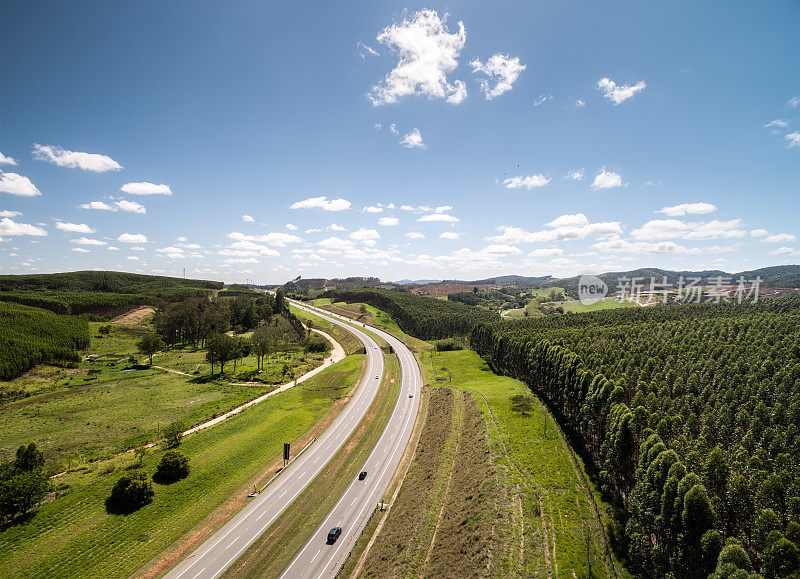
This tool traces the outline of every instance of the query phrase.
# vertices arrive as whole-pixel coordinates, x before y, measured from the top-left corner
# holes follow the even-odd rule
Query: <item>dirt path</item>
[[[139,324],[155,312],[155,309],[149,306],[143,306],[130,311],[111,320],[111,323],[119,324],[134,325]]]

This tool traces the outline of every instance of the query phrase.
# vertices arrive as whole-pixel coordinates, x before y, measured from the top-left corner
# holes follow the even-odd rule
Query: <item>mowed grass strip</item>
[[[435,507],[435,497],[441,493],[444,482],[442,478],[442,465],[446,460],[445,450],[452,437],[453,423],[456,418],[455,400],[452,389],[434,388],[429,393],[430,398],[424,427],[420,435],[414,458],[397,497],[378,537],[370,550],[360,573],[361,577],[380,577],[413,574],[413,569],[421,566],[430,543],[432,531],[431,522],[439,512]],[[369,539],[365,534],[360,540],[364,541]]]
[[[128,516],[106,514],[104,501],[121,472],[109,474],[52,502],[45,504],[26,522],[0,529],[0,577],[128,577],[149,561],[141,575],[163,567],[159,561],[170,560],[176,550],[185,552],[194,545],[184,542],[187,536],[199,542],[245,504],[245,495],[254,485],[267,480],[276,471],[268,468],[281,453],[283,442],[300,442],[310,437],[308,431],[319,424],[327,424],[344,406],[361,374],[365,356],[352,356],[325,370],[307,382],[269,399],[211,428],[187,437],[179,447],[190,459],[191,473],[187,479],[171,485],[156,485],[153,503]],[[150,476],[163,452],[154,450],[144,461],[143,470]],[[130,456],[130,466],[136,459]]]
[[[505,490],[512,497],[516,488],[520,489],[524,522],[523,562],[512,567],[505,564],[503,575],[533,576],[546,574],[588,576],[590,563],[594,577],[615,572],[622,573],[619,562],[610,560],[604,539],[604,526],[608,519],[600,495],[590,482],[588,488],[578,469],[584,468],[579,458],[572,456],[555,420],[540,401],[534,397],[532,411],[526,415],[513,411],[510,397],[519,394],[534,396],[526,385],[514,379],[494,374],[486,363],[474,351],[453,351],[425,355],[424,362],[430,369],[431,363],[438,379],[451,380],[452,386],[472,393],[482,409],[485,419],[490,422],[489,433],[497,463],[508,486]],[[599,509],[603,525],[599,524],[592,503],[593,494]],[[506,561],[515,561],[514,549],[504,549]],[[516,530],[508,534],[513,540]]]
[[[339,451],[312,482],[276,521],[225,573],[224,577],[277,577],[283,572],[327,515],[356,476],[378,441],[394,409],[400,389],[400,369],[397,356],[391,355],[386,357],[386,371],[377,396],[354,432]]]

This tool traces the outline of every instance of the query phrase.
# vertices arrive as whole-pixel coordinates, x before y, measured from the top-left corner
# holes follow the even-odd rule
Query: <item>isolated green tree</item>
[[[163,438],[165,446],[170,447],[174,447],[179,444],[184,430],[184,426],[180,421],[175,421],[165,427],[163,433]]]
[[[32,443],[20,446],[16,452],[16,458],[14,462],[14,468],[21,472],[29,472],[42,467],[45,462],[44,456],[35,443]]]
[[[138,341],[136,345],[139,352],[141,355],[148,357],[149,365],[152,365],[152,359],[153,355],[164,348],[165,344],[161,337],[154,333],[147,333]]]
[[[112,489],[111,494],[106,500],[106,508],[109,513],[120,514],[125,514],[133,512],[151,502],[154,495],[152,485],[143,472],[133,472],[122,476]]]
[[[169,484],[187,477],[189,473],[189,458],[178,450],[168,450],[162,457],[158,464],[157,469],[153,477],[153,481],[163,484]]]

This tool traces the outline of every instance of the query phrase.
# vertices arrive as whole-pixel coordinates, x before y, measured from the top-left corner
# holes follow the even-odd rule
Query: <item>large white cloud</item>
[[[521,188],[525,188],[529,190],[547,185],[552,180],[541,173],[528,176],[517,176],[505,179],[503,182],[506,188],[514,189]]]
[[[127,194],[136,195],[172,195],[172,192],[169,186],[165,184],[156,184],[148,182],[131,182],[123,185],[120,190]]]
[[[59,230],[76,233],[94,233],[95,230],[86,224],[79,224],[67,222],[57,222],[55,226]]]
[[[382,82],[372,87],[367,96],[375,106],[396,102],[401,98],[412,94],[444,99],[451,104],[458,104],[466,98],[466,87],[462,81],[449,82],[446,75],[457,68],[459,55],[466,42],[466,34],[463,23],[459,22],[457,32],[451,34],[444,20],[434,10],[422,10],[415,13],[411,18],[387,27],[377,37],[378,41],[387,46],[398,55],[398,63],[386,76]]]
[[[622,185],[622,179],[620,175],[612,171],[608,171],[604,169],[600,173],[596,175],[591,187],[595,189],[607,189],[619,187]]]
[[[350,201],[340,198],[330,200],[325,196],[320,196],[318,197],[314,197],[293,203],[290,207],[292,209],[312,209],[317,208],[329,211],[337,212],[349,209],[351,205]]]
[[[526,66],[520,63],[519,58],[497,53],[492,56],[484,63],[478,58],[470,62],[474,72],[479,72],[484,74],[489,78],[480,80],[482,90],[487,100],[495,98],[512,89],[514,83]],[[491,81],[495,81],[493,87]]]
[[[718,209],[713,204],[702,202],[698,202],[696,203],[685,203],[673,206],[665,207],[658,211],[659,213],[663,213],[670,216],[682,216],[688,214],[705,214],[713,212]]]
[[[620,104],[631,98],[639,92],[646,88],[646,82],[640,81],[633,85],[618,85],[608,77],[603,77],[597,84],[598,88],[602,91],[605,97],[616,105]]]
[[[143,243],[147,243],[148,240],[144,234],[137,234],[123,233],[118,237],[118,241],[124,243],[134,244]]]
[[[30,224],[18,223],[9,218],[2,218],[0,221],[0,239],[4,236],[20,236],[24,235],[31,236],[46,236],[47,232],[43,229]]]
[[[34,144],[33,153],[34,158],[52,163],[62,167],[77,168],[88,171],[100,173],[100,172],[117,171],[123,168],[121,165],[106,155],[72,151],[56,146]]]
[[[0,192],[18,196],[29,197],[38,196],[42,194],[31,181],[27,177],[11,172],[4,172],[0,171]]]

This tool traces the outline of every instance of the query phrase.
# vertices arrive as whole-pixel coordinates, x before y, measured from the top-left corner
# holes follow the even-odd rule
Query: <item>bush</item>
[[[308,340],[306,347],[306,351],[310,353],[324,353],[330,350],[331,348],[330,342],[320,337],[313,337]]]
[[[124,514],[131,513],[151,502],[154,495],[152,485],[144,473],[138,472],[123,475],[117,482],[113,488],[111,494],[106,500],[106,508],[109,513],[118,514]]]
[[[2,463],[0,467],[0,522],[12,521],[24,515],[44,498],[50,487],[48,478],[42,467],[36,467],[30,470],[20,470],[11,463]]]
[[[463,350],[464,347],[461,341],[453,338],[449,338],[447,339],[439,340],[434,343],[435,348],[437,352],[452,351]]]
[[[153,476],[154,481],[161,484],[169,484],[187,477],[190,471],[188,457],[179,451],[175,450],[170,450],[165,453],[158,464],[156,472]]]

